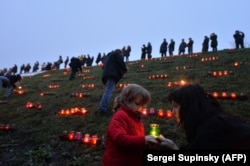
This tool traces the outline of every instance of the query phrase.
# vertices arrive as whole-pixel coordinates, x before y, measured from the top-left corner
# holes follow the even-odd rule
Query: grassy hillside
[[[111,116],[101,116],[94,113],[97,109],[104,87],[101,81],[101,76],[102,70],[100,66],[96,66],[88,68],[84,68],[83,73],[79,73],[75,80],[71,81],[68,80],[70,72],[62,70],[54,71],[49,71],[45,73],[30,77],[26,77],[19,83],[24,90],[24,94],[20,95],[13,93],[6,104],[0,104],[0,124],[15,124],[15,130],[7,131],[0,131],[0,165],[86,165],[90,166],[100,165],[104,148],[103,141],[103,137]],[[220,51],[216,53],[197,54],[194,56],[177,56],[170,58],[162,59],[158,58],[148,61],[136,61],[127,63],[129,71],[118,84],[125,85],[131,83],[136,83],[142,85],[152,93],[152,101],[148,108],[161,109],[165,110],[172,109],[166,98],[170,88],[167,85],[174,82],[180,83],[181,80],[200,83],[208,93],[218,92],[220,94],[223,92],[250,95],[250,80],[249,76],[250,70],[250,48],[243,51],[229,50]],[[183,146],[186,144],[184,135],[182,130],[178,128],[174,120],[170,118],[146,115],[144,119],[146,132],[148,132],[150,123],[156,123],[160,125],[160,129],[162,134],[176,141],[179,146]],[[250,104],[249,100],[225,99],[219,99],[226,111],[238,116],[250,123]],[[101,140],[100,144],[93,146],[87,145],[80,141],[66,141],[59,138],[65,131],[71,131],[80,132],[83,134],[97,135]],[[59,116],[58,112],[63,109],[76,108],[86,108],[87,112],[84,116],[79,115]],[[42,109],[34,108],[30,109],[26,108],[26,102],[30,102],[42,105]],[[215,77],[210,75],[215,71],[219,74],[219,71],[227,71],[229,75]],[[88,94],[88,96],[81,98],[71,97],[72,93],[79,93]],[[112,99],[120,92],[121,88],[117,87],[113,95]],[[52,89],[48,88],[49,85],[56,85],[60,87]],[[157,78],[166,74],[168,78]],[[41,91],[45,93],[45,96],[40,96]],[[233,64],[236,62],[239,64],[237,67]],[[93,83],[95,87],[88,87],[92,85]],[[154,78],[149,80],[149,76]],[[112,107],[112,101],[109,106]],[[0,93],[2,96],[3,89]],[[211,61],[208,59],[216,59]]]

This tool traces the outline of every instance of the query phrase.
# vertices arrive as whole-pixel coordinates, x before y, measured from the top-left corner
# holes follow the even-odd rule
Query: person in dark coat
[[[69,61],[69,57],[67,56],[64,62],[64,68],[66,69]]]
[[[81,69],[82,64],[79,58],[73,57],[72,57],[70,61],[70,64],[69,65],[71,69],[71,73],[69,79],[69,80],[73,80],[75,77],[76,72],[81,71],[82,73],[82,67]]]
[[[208,52],[209,46],[209,40],[208,36],[204,36],[204,39],[202,45],[202,50],[203,54],[204,52]]]
[[[99,105],[98,112],[101,114],[105,114],[109,113],[108,110],[108,105],[111,97],[116,85],[127,71],[127,68],[122,55],[122,51],[120,49],[116,49],[116,50],[109,53],[108,54],[103,61],[104,63],[102,77],[102,81],[105,86],[105,89],[100,102]]]
[[[236,30],[234,35],[233,35],[235,42],[236,49],[242,48],[243,50],[244,48],[244,37],[246,35],[242,32],[238,30]]]
[[[145,60],[146,56],[147,48],[145,45],[144,43],[141,49],[141,60]]]
[[[151,59],[152,57],[152,46],[150,42],[149,41],[146,48],[147,58],[147,59]]]
[[[218,41],[217,40],[217,35],[214,33],[213,32],[210,36],[212,51],[213,52],[217,52]]]
[[[164,37],[163,41],[160,46],[160,51],[161,57],[166,57],[168,44],[165,38]]]
[[[173,54],[175,47],[175,42],[172,38],[170,41],[169,47],[168,45],[169,51],[169,55],[172,56],[173,56]]]
[[[229,149],[234,150],[245,149],[250,150],[250,124],[243,121],[237,117],[225,112],[217,100],[210,94],[206,93],[202,87],[196,83],[192,84],[188,84],[174,89],[169,93],[168,99],[173,107],[173,111],[176,120],[180,127],[184,129],[186,136],[188,144],[187,149],[201,149],[205,150],[212,149],[216,150]],[[161,136],[159,139],[161,140],[161,145],[167,147],[171,149],[178,149],[178,146],[172,141]]]
[[[187,45],[184,39],[183,38],[179,46],[179,55],[183,54],[184,55],[185,54],[185,50],[187,46]]]
[[[188,53],[189,55],[193,54],[193,46],[194,40],[193,42],[192,38],[189,38],[189,40],[187,44],[188,49]]]
[[[21,76],[18,74],[16,75],[12,75],[0,76],[0,91],[2,88],[6,88],[6,90],[4,94],[3,99],[7,99],[10,95],[14,87],[15,89],[16,85],[15,86],[16,82],[17,82],[21,80]]]

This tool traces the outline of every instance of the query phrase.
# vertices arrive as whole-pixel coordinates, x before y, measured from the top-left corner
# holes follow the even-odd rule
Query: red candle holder
[[[160,117],[164,117],[164,113],[163,109],[159,109],[157,114],[159,118]]]
[[[75,138],[75,132],[74,131],[70,131],[68,135],[68,139],[69,141],[73,141]]]
[[[82,137],[82,142],[86,144],[92,143],[91,142],[91,138],[89,134],[85,134],[83,138]]]
[[[93,135],[91,138],[91,145],[95,145],[94,146],[100,143],[100,140],[97,135]]]
[[[173,116],[173,114],[171,110],[167,110],[166,113],[166,117],[168,118],[172,118]]]

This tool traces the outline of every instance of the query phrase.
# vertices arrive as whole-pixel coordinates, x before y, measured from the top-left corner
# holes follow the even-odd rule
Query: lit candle
[[[89,134],[85,134],[83,140],[82,139],[83,143],[89,144],[87,143],[90,143],[91,139],[91,138]]]
[[[236,93],[231,93],[231,97],[232,99],[236,99],[237,97]]]
[[[171,110],[167,110],[166,113],[166,117],[168,118],[172,118],[173,115]]]
[[[91,143],[92,145],[96,145],[99,141],[99,139],[97,135],[93,135],[91,138]]]
[[[164,115],[163,109],[159,109],[158,111],[158,115],[159,117],[163,117]]]
[[[68,139],[71,141],[75,140],[74,139],[75,134],[74,131],[71,131],[68,135]]]
[[[157,124],[150,124],[150,126],[149,135],[155,137],[159,137],[160,135],[159,125]]]
[[[227,93],[226,92],[222,92],[222,98],[226,98],[227,97]]]

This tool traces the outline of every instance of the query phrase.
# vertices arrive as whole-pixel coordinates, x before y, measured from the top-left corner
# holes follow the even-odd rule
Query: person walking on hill
[[[160,46],[160,51],[161,57],[166,57],[167,55],[167,51],[168,43],[164,37],[163,41]]]
[[[213,32],[210,36],[212,51],[213,52],[217,52],[218,41],[217,40],[217,35],[214,33]]]
[[[244,49],[244,38],[245,34],[242,32],[238,30],[236,30],[234,35],[233,35],[235,42],[236,49],[239,49],[239,47],[242,49]]]
[[[110,113],[108,109],[108,105],[113,92],[117,83],[123,76],[127,71],[127,68],[122,55],[122,51],[120,49],[116,49],[116,50],[111,52],[105,57],[104,62],[102,77],[102,81],[105,86],[105,89],[100,102],[99,104],[98,113],[102,114],[106,114]]]

